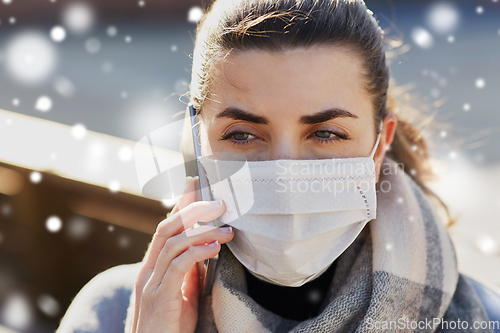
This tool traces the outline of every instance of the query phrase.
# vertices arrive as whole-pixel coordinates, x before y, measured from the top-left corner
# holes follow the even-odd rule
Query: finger
[[[199,221],[206,222],[212,221],[224,213],[225,209],[225,204],[220,200],[215,201],[203,201],[191,203],[186,207],[160,223],[154,236],[148,253],[145,262],[145,269],[152,269],[157,261],[158,255],[168,239],[182,232],[186,229],[189,228]]]
[[[192,177],[188,176],[187,178],[186,176],[186,182],[185,187],[183,191],[183,193],[180,197],[178,202],[172,210],[170,214],[174,214],[178,211],[184,208],[190,204],[191,203],[195,201],[195,179]]]
[[[174,214],[191,203],[195,201],[195,179],[191,176],[186,177],[186,182],[184,190],[178,202],[174,207],[167,215],[167,219]],[[149,255],[152,247],[153,241],[149,245],[143,260],[144,262]]]
[[[195,183],[195,189],[196,187],[195,194],[195,201],[202,201],[201,195],[200,182],[199,176],[195,176],[197,177],[194,177]]]
[[[191,302],[196,302],[195,305],[197,305],[198,298],[200,290],[199,280],[198,273],[198,266],[196,263],[188,272],[185,276],[181,289],[182,290],[183,298]]]
[[[152,274],[153,269],[145,270],[143,265],[137,276],[135,281],[133,297],[131,302],[134,306],[134,314],[132,326],[133,328],[131,332],[136,332],[136,328],[138,323],[140,308],[144,287]]]
[[[166,295],[176,295],[182,287],[186,273],[191,270],[196,263],[213,257],[220,251],[220,245],[217,241],[208,245],[195,246],[191,247],[173,260],[172,261],[159,287],[159,293]]]
[[[183,253],[194,247],[207,244],[216,241],[220,244],[227,243],[233,238],[234,234],[231,227],[218,228],[214,227],[204,226],[196,229],[205,229],[205,231],[193,236],[188,236],[184,233],[178,235],[170,238],[166,242],[162,250],[155,265],[153,273],[148,283],[150,286],[159,286],[165,275],[172,261]]]

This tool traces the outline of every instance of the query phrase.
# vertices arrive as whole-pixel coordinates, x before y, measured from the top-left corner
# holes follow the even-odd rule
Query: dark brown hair
[[[362,60],[364,69],[365,87],[372,97],[374,109],[374,123],[378,132],[380,122],[389,111],[398,116],[398,125],[393,143],[387,155],[403,167],[404,171],[422,188],[427,195],[439,203],[447,212],[447,208],[437,196],[425,186],[425,182],[432,174],[428,164],[427,146],[419,130],[407,120],[393,97],[388,95],[390,78],[384,45],[384,33],[372,13],[362,0],[216,0],[198,27],[193,60],[193,67],[190,96],[195,109],[201,112],[205,100],[210,97],[211,74],[213,66],[230,52],[253,50],[261,50],[274,53],[293,49],[320,46],[339,46],[346,47],[356,52]]]

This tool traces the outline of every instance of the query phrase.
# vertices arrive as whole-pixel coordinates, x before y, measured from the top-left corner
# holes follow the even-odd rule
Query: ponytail
[[[398,119],[398,123],[393,141],[387,155],[399,165],[403,166],[404,172],[408,174],[423,191],[434,203],[437,208],[441,210],[445,225],[449,227],[457,221],[452,217],[446,204],[426,185],[428,181],[435,179],[435,175],[432,168],[429,158],[428,147],[423,134],[426,126],[431,123],[433,116],[427,116],[410,106],[408,102],[399,97],[398,89],[394,87],[387,99],[387,111],[395,114]]]

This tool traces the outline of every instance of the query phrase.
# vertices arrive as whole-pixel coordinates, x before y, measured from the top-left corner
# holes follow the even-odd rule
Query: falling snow
[[[57,77],[54,81],[53,86],[56,92],[60,94],[62,96],[68,98],[74,96],[75,92],[75,87],[73,83],[68,79],[65,77]]]
[[[86,136],[87,132],[87,131],[86,127],[82,124],[75,124],[72,128],[71,132],[72,136],[76,139],[82,139]]]
[[[18,82],[26,84],[36,84],[42,82],[51,75],[55,68],[57,57],[54,47],[50,40],[42,34],[35,32],[25,32],[17,35],[7,44],[6,48],[5,57],[6,67],[10,76]]]
[[[60,312],[61,307],[55,298],[47,294],[44,294],[39,296],[37,300],[37,304],[40,310],[46,315],[50,317],[56,317]]]
[[[107,32],[108,36],[113,37],[117,35],[118,31],[116,27],[114,26],[110,26],[107,28]]]
[[[92,9],[88,4],[81,2],[73,2],[66,7],[63,12],[63,21],[64,25],[70,29],[73,33],[79,34],[83,34],[89,31],[92,27],[94,23],[94,13]]]
[[[415,27],[411,32],[411,36],[415,44],[424,49],[429,49],[433,46],[434,42],[434,39],[432,35],[425,29],[421,27]]]
[[[313,289],[309,291],[308,296],[308,301],[313,304],[316,304],[320,302],[322,298],[322,295],[320,291],[316,289]]]
[[[19,330],[23,330],[29,327],[32,323],[34,314],[29,301],[27,297],[22,294],[16,293],[12,293],[4,302],[2,313],[2,318],[4,323],[11,327]]]
[[[197,7],[197,6],[191,8],[188,13],[188,22],[193,23],[197,23],[202,19],[203,15],[203,11],[201,7]]]
[[[118,245],[123,248],[125,248],[129,246],[130,242],[129,238],[126,236],[123,235],[119,237],[118,241]]]
[[[477,89],[481,89],[485,87],[486,83],[484,79],[483,78],[479,78],[475,81],[475,85]]]
[[[99,52],[101,48],[101,44],[99,40],[96,38],[93,37],[88,39],[87,40],[85,43],[85,48],[89,53],[94,54]]]
[[[494,239],[487,235],[482,235],[478,237],[477,236],[475,243],[477,248],[483,253],[487,255],[495,255],[498,250],[498,246]]]
[[[53,41],[57,42],[61,42],[65,40],[66,36],[66,30],[62,27],[60,26],[56,26],[52,28],[50,32],[50,35]]]
[[[176,204],[176,200],[174,199],[162,199],[161,201],[163,206],[168,209],[170,209]]]
[[[69,238],[75,241],[80,241],[86,239],[90,235],[91,231],[91,224],[86,218],[82,217],[74,217],[67,223],[66,227],[66,231]]]
[[[438,3],[431,7],[427,19],[428,23],[431,28],[438,33],[443,34],[449,33],[455,30],[458,26],[460,17],[458,9],[453,4],[449,3]]]
[[[3,204],[0,210],[1,214],[4,216],[10,216],[12,212],[12,207],[8,204]]]
[[[29,177],[31,182],[35,184],[37,184],[41,182],[42,178],[42,174],[40,172],[34,171],[30,173],[30,177]]]
[[[94,10],[89,4],[77,0],[63,7],[61,24],[34,34],[20,33],[12,36],[3,47],[5,66],[7,73],[15,80],[26,85],[38,84],[47,82],[55,91],[39,91],[36,95],[28,97],[12,91],[5,99],[7,106],[11,100],[13,107],[22,107],[14,110],[19,112],[24,107],[30,111],[34,104],[34,109],[40,112],[52,111],[54,99],[59,110],[61,97],[70,98],[81,91],[84,96],[85,87],[79,77],[69,72],[59,72],[70,77],[55,76],[58,50],[68,46],[67,39],[75,40],[82,54],[94,61],[93,66],[101,75],[97,78],[106,78],[117,77],[125,66],[105,53],[111,48],[108,43],[116,43],[123,47],[124,43],[132,43],[132,37],[125,34],[124,27],[108,25],[113,22],[101,22],[102,26],[96,26],[96,16]],[[468,12],[461,12],[453,2],[438,2],[431,5],[424,22],[416,23],[408,36],[418,47],[427,50],[435,45],[450,50],[460,46],[466,42],[461,33],[466,29],[462,14],[472,16],[484,14],[485,9],[481,6],[469,7]],[[6,300],[0,310],[5,323],[20,330],[30,325],[33,314],[28,300],[24,296],[16,294]],[[62,220],[56,216],[51,216],[45,222],[46,229],[52,233],[63,231],[65,237],[75,241],[87,239],[93,230],[90,221],[84,218],[64,219],[64,231]],[[460,78],[450,76],[459,72],[451,68],[446,79],[435,71],[424,69],[421,76],[434,80],[424,89],[435,99],[449,94],[447,87]],[[33,303],[47,316],[56,317],[61,313],[61,308],[57,300],[49,294],[42,294]],[[482,253],[490,256],[499,255],[499,246],[497,240],[488,235],[482,235],[473,239],[473,245]],[[123,105],[132,104],[140,93],[131,86],[123,85],[114,88],[109,95]],[[110,149],[109,156],[124,163],[134,160],[133,150],[126,146]],[[471,104],[463,102],[468,100],[474,103],[476,113],[484,108],[470,96],[461,96],[464,98],[455,100],[455,112],[470,112]],[[485,88],[488,79],[488,88],[480,93],[493,89],[493,75],[482,78],[469,77],[466,82],[472,88],[472,81],[477,89]],[[97,160],[107,156],[104,147],[83,141],[89,147],[89,157]],[[166,89],[181,94],[186,92],[189,80],[181,79],[175,81],[175,77]],[[201,7],[193,7],[188,11],[187,22],[198,23],[202,18],[204,13]],[[71,137],[80,140],[86,138],[87,130],[83,124],[75,124],[71,130]],[[126,235],[109,234],[119,247],[127,248],[131,241]],[[18,15],[19,23],[15,17],[2,17],[4,25],[25,23],[26,18]],[[114,193],[120,191],[122,185],[117,179],[107,183],[109,190]],[[43,177],[40,172],[34,171],[29,174],[29,180],[35,184],[40,183]],[[12,208],[8,203],[0,206],[1,216],[8,216],[12,214]],[[184,44],[166,45],[165,51],[178,52]],[[170,208],[175,205],[175,198],[160,201],[165,207]],[[309,295],[309,301],[313,303],[322,297],[313,291]],[[42,155],[56,161],[58,155],[47,150]],[[151,4],[141,0],[136,0],[133,5],[144,7]],[[109,225],[100,232],[115,232],[115,225]],[[441,139],[448,139],[449,133],[445,130],[438,132]],[[455,160],[458,156],[456,151],[447,151],[448,157]],[[136,41],[143,41],[142,36],[131,31]],[[387,243],[385,247],[387,251],[394,251],[393,244]],[[488,75],[490,72],[478,71],[473,75]],[[14,120],[7,118],[4,123],[11,126]],[[495,36],[497,28],[491,28],[489,34]],[[90,36],[88,32],[100,36],[101,40]],[[476,154],[477,160],[484,159],[484,155]],[[5,4],[11,4],[13,0],[1,0]],[[408,220],[412,223],[416,218],[409,215]],[[397,203],[402,204],[404,198],[397,198]],[[39,96],[33,105],[34,98],[43,93],[48,95]],[[427,63],[422,66],[434,67],[432,63]],[[416,170],[411,168],[410,173],[415,176]],[[457,64],[463,74],[467,71]],[[414,145],[411,150],[417,151],[418,147]],[[500,209],[500,197],[496,203]],[[84,36],[72,38],[75,34]],[[440,71],[447,71],[446,65]],[[460,151],[460,158],[466,153]],[[0,243],[4,236],[0,233]],[[486,20],[486,15],[480,18]],[[102,73],[112,73],[107,76]],[[129,92],[120,90],[126,88]]]
[[[56,216],[50,216],[46,221],[45,225],[48,231],[52,233],[55,233],[60,231],[62,227],[62,222],[60,218]]]
[[[108,187],[111,192],[115,193],[119,191],[121,187],[120,183],[117,181],[112,181],[110,182]]]
[[[37,100],[35,105],[35,109],[41,112],[46,112],[50,111],[53,105],[51,98],[47,96],[40,96]]]

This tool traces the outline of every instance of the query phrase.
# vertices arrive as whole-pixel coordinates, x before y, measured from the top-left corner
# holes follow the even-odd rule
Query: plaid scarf
[[[420,188],[390,159],[386,158],[379,178],[377,218],[369,223],[351,246],[338,258],[335,274],[320,310],[316,317],[301,322],[283,318],[263,308],[248,296],[244,268],[225,245],[222,249],[219,258],[212,294],[201,298],[197,332],[372,332],[376,331],[391,332],[475,332],[472,327],[474,321],[488,321],[487,316],[472,286],[457,272],[457,263],[453,245],[445,228],[437,216],[434,208]],[[476,332],[490,332],[485,329]]]

